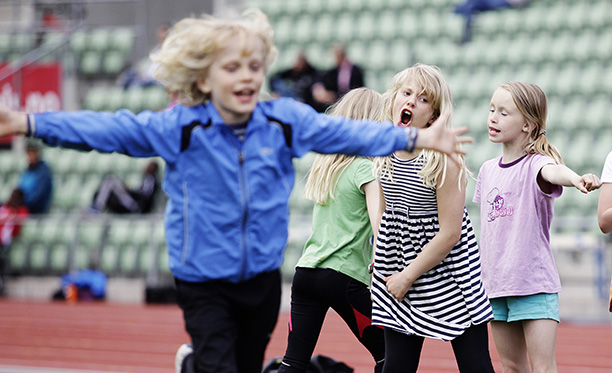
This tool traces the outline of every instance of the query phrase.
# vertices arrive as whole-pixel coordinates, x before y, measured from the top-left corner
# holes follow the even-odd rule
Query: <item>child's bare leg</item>
[[[494,340],[503,368],[503,373],[530,373],[529,362],[527,356],[527,347],[525,341],[525,336],[523,330],[523,326],[521,322],[491,321],[491,328]]]

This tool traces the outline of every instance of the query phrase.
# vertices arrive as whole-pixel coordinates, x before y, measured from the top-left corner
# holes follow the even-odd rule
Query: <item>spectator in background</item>
[[[461,40],[461,43],[465,43],[471,40],[474,18],[479,12],[495,10],[507,8],[518,8],[527,6],[530,0],[465,0],[464,2],[455,7],[454,12],[465,17],[465,24],[464,33]]]
[[[312,87],[319,77],[319,71],[310,64],[304,51],[300,51],[293,66],[292,67],[278,72],[270,77],[270,87],[274,96],[290,97],[313,106]]]
[[[20,175],[19,188],[23,193],[23,200],[25,205],[31,214],[40,214],[47,213],[49,209],[53,192],[53,181],[52,172],[50,168],[42,158],[39,146],[34,143],[29,143],[26,147],[26,152],[28,160],[28,168]]]
[[[146,87],[161,84],[154,78],[154,72],[159,64],[151,60],[152,59],[148,56],[139,62],[138,62],[136,67],[129,67],[119,76],[118,83],[125,89],[135,86]],[[160,48],[167,36],[170,29],[170,24],[162,24],[157,29],[157,43],[153,48],[150,53],[156,53]]]
[[[8,247],[16,237],[20,234],[22,222],[29,216],[29,210],[23,203],[23,192],[21,189],[15,188],[11,193],[7,201],[0,206],[0,247]]]
[[[60,30],[62,25],[62,20],[54,12],[51,8],[46,7],[42,10],[42,14],[40,20],[40,26],[39,30],[36,35],[36,46],[38,47],[43,43],[46,33],[51,30]]]
[[[141,185],[135,189],[131,189],[115,175],[108,175],[102,182],[98,190],[94,195],[93,199],[92,208],[95,211],[101,211],[108,210],[109,212],[121,214],[132,213],[148,213],[152,211],[154,204],[155,198],[159,189],[158,165],[156,161],[151,161],[147,165],[144,171]]]
[[[20,189],[16,188],[12,192],[9,198],[4,204],[0,205],[0,294],[4,293],[4,282],[5,264],[6,262],[5,255],[14,239],[20,234],[22,223],[29,215],[28,209],[23,204],[23,193]]]
[[[319,82],[315,83],[312,88],[312,92],[315,103],[315,109],[320,112],[324,112],[327,108],[350,90],[364,86],[364,73],[361,67],[351,62],[347,55],[346,47],[342,44],[337,44],[333,46],[333,51],[336,62],[336,66],[324,73]]]

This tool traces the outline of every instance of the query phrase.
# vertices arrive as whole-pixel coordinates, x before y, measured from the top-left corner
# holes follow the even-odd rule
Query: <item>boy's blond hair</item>
[[[321,205],[326,205],[329,198],[334,199],[334,190],[336,186],[340,175],[353,161],[356,157],[342,154],[318,154],[315,159],[309,173],[304,193],[304,197]],[[343,96],[338,102],[328,109],[327,113],[331,115],[337,115],[355,119],[367,119],[380,121],[382,114],[382,98],[381,94],[373,90],[366,88],[358,88],[350,91]]]
[[[450,89],[440,69],[435,66],[418,63],[396,74],[392,79],[386,91],[383,95],[384,109],[384,120],[393,120],[393,104],[396,96],[408,79],[412,78],[421,91],[415,94],[424,95],[430,100],[433,111],[433,118],[437,119],[442,112],[449,112],[449,118],[445,126],[451,128],[452,99]],[[423,176],[424,184],[433,187],[442,185],[445,179],[448,157],[444,154],[431,150],[422,150],[420,156],[423,161],[423,167],[419,174]],[[376,175],[380,178],[388,177],[393,180],[393,170],[390,156],[375,159],[374,167]],[[470,173],[465,164],[463,157],[459,155],[458,160],[461,166],[461,171],[459,179],[459,187],[461,188],[463,179]]]
[[[277,50],[274,44],[274,32],[265,14],[256,9],[248,9],[238,19],[221,19],[205,14],[198,18],[185,18],[172,27],[168,36],[164,41],[159,51],[151,54],[151,59],[160,64],[155,72],[155,76],[169,91],[177,94],[179,102],[192,107],[204,103],[210,99],[209,95],[200,91],[197,86],[197,82],[206,78],[210,67],[219,52],[228,46],[230,40],[238,37],[243,46],[248,35],[255,35],[262,40],[264,48],[264,69],[267,70],[274,60],[277,54]],[[244,50],[247,53],[253,52]]]
[[[557,164],[565,164],[559,152],[548,140],[546,136],[547,102],[547,97],[543,90],[535,84],[519,82],[514,81],[503,84],[499,87],[510,93],[515,104],[527,123],[534,124],[534,128],[529,136],[529,141],[526,145],[525,151],[529,154],[537,153],[549,156],[554,159]]]

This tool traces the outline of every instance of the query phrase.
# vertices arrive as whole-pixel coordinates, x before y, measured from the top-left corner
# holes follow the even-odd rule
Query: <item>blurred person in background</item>
[[[320,73],[314,66],[310,64],[304,51],[300,51],[293,66],[287,69],[279,71],[271,76],[269,81],[271,90],[273,95],[279,97],[290,97],[313,106],[314,104],[312,93],[312,86],[318,80]]]
[[[465,19],[464,33],[459,43],[466,43],[471,40],[474,20],[476,15],[481,12],[497,10],[507,8],[518,8],[527,6],[531,0],[466,0],[455,7],[454,12],[464,17]]]
[[[94,195],[91,208],[95,211],[107,211],[118,214],[135,213],[150,213],[154,207],[154,203],[159,187],[159,167],[156,161],[151,161],[146,166],[142,175],[142,180],[140,186],[134,189],[129,188],[124,182],[114,175],[109,175],[104,178],[99,188]]]
[[[19,182],[19,188],[23,193],[23,200],[25,205],[31,214],[40,214],[47,213],[50,207],[53,191],[53,181],[52,170],[42,158],[40,146],[30,141],[26,147],[26,153],[28,160],[28,167],[22,172]]]
[[[27,208],[23,203],[23,193],[20,189],[16,188],[11,193],[7,201],[0,206],[0,294],[2,294],[4,289],[4,272],[6,260],[5,257],[13,240],[19,236],[22,227],[22,223],[27,219],[29,212]]]
[[[323,73],[320,80],[312,86],[312,93],[314,101],[314,106],[317,111],[323,112],[331,105],[350,90],[364,86],[364,71],[360,66],[354,63],[348,58],[346,45],[339,43],[333,46],[332,51],[334,55],[336,65],[331,69]]]

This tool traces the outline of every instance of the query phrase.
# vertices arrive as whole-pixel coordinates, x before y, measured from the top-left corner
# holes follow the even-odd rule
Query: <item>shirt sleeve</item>
[[[602,183],[612,183],[612,152],[610,152],[607,156],[604,165],[601,176],[601,179]]]

